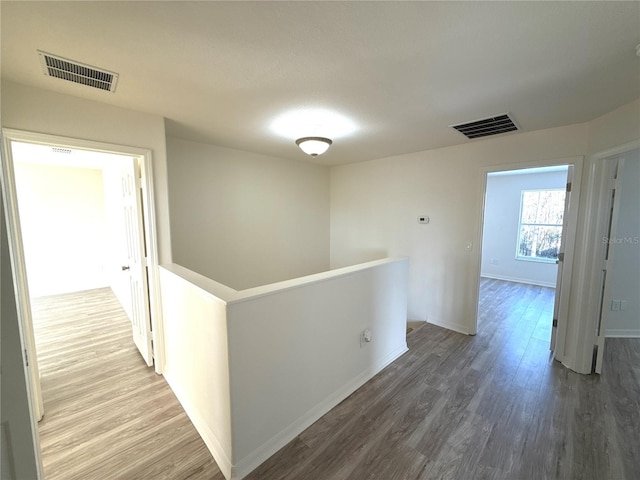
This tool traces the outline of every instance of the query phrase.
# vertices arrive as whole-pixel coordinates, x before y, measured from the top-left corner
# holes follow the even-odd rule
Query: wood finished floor
[[[575,374],[549,358],[549,346],[553,301],[553,289],[483,279],[479,334],[473,338],[430,325],[424,325],[408,335],[409,351],[295,439],[246,478],[250,480],[367,480],[576,479],[612,480],[640,478],[640,388],[637,368],[640,363],[639,340],[608,339],[604,375],[600,377]]]
[[[208,450],[164,379],[147,367],[132,341],[130,323],[110,289],[102,289],[35,299],[32,303],[39,364],[41,374],[45,415],[39,426],[41,449],[46,480],[160,479],[219,480],[224,479]]]
[[[250,474],[248,480],[279,480],[558,479],[611,480],[640,478],[640,339],[607,339],[603,376],[584,376],[573,373],[550,359],[548,348],[553,296],[552,289],[483,279],[479,334],[473,338],[427,324],[408,334],[409,351]],[[145,367],[129,337],[129,325],[122,313],[109,315],[100,304],[103,300],[84,300],[95,314],[79,314],[77,307],[44,305],[42,313],[52,317],[39,344],[47,413],[40,427],[46,479],[223,479],[219,471],[164,380]],[[75,326],[66,325],[70,318],[89,316]],[[78,337],[81,322],[86,324],[85,344]],[[104,356],[113,360],[102,365]]]

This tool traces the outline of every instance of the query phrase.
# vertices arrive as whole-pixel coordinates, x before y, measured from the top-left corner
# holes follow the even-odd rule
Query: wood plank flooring
[[[469,337],[428,324],[415,329],[407,336],[410,350],[251,473],[247,480],[337,480],[544,479],[619,480],[640,478],[640,339],[607,339],[603,376],[585,376],[573,373],[552,360],[548,350],[553,302],[552,289],[483,279],[478,336]],[[50,352],[42,354],[47,415],[40,428],[47,479],[223,479],[219,471],[163,379],[147,369],[130,341],[127,317],[115,321],[89,300],[85,300],[101,319],[88,319],[89,340],[75,340],[77,325],[55,333],[55,320],[48,320],[47,335],[38,341],[49,344]],[[45,307],[44,312],[57,309],[67,318],[82,315],[63,312],[66,307]],[[58,342],[69,339],[77,344],[78,353]],[[120,323],[117,334],[109,322]],[[104,356],[113,359],[103,365]]]
[[[32,304],[39,364],[42,382],[45,416],[39,424],[40,443],[46,480],[131,479],[159,479],[224,480],[208,450],[165,381],[146,365],[133,343],[130,322],[109,288],[71,294],[34,299]]]
[[[470,337],[427,324],[411,332],[408,337],[410,351],[379,374],[295,439],[246,478],[250,480],[349,480],[532,479],[632,480],[640,477],[640,387],[637,368],[640,364],[639,340],[608,339],[604,374],[600,377],[575,374],[551,359],[549,346],[553,301],[553,289],[483,279],[479,335]]]

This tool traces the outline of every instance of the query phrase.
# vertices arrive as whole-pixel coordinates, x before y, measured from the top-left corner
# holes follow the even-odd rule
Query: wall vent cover
[[[468,138],[471,139],[494,135],[500,134],[512,131],[518,130],[518,128],[508,113],[461,124],[453,125],[451,127],[457,130]]]
[[[38,50],[41,66],[45,75],[73,82],[106,91],[114,92],[117,84],[118,74],[57,56],[44,52]]]
[[[66,154],[71,154],[72,152],[72,150],[70,149],[58,147],[51,147],[51,149],[53,153]]]

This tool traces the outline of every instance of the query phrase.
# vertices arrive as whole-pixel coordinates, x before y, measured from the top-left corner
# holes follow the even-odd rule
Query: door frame
[[[29,366],[27,369],[33,417],[37,419],[42,417],[43,409],[32,321],[24,255],[20,226],[14,168],[11,146],[11,142],[20,142],[130,156],[138,159],[141,173],[141,178],[144,232],[147,252],[148,281],[153,348],[154,366],[156,373],[162,374],[164,366],[164,341],[160,290],[158,250],[153,178],[152,153],[149,149],[111,144],[67,137],[3,128],[2,130],[3,152],[1,165],[2,177],[2,185],[5,195],[5,209],[9,247],[16,292],[16,301],[23,344]]]
[[[556,346],[554,357],[561,362],[565,355],[565,342],[567,329],[569,304],[578,218],[578,208],[580,201],[580,189],[582,178],[582,169],[584,160],[582,156],[519,163],[488,166],[482,168],[482,199],[479,203],[479,222],[475,243],[478,247],[475,253],[476,269],[477,275],[474,292],[474,315],[471,334],[476,335],[478,326],[481,266],[483,234],[487,184],[487,177],[488,173],[563,165],[573,165],[572,192],[566,231],[565,249],[564,264],[562,275],[562,283],[563,287],[560,292]]]
[[[582,328],[585,334],[578,340],[577,353],[580,360],[580,367],[584,373],[595,373],[596,359],[594,349],[598,342],[598,330],[600,326],[600,305],[602,298],[605,279],[602,272],[606,267],[605,249],[601,237],[606,234],[611,215],[610,204],[611,179],[609,178],[608,161],[634,150],[640,148],[640,140],[635,140],[591,155],[589,159],[589,169],[591,176],[591,181],[588,187],[591,194],[585,213],[585,231],[589,233],[586,246],[582,260],[589,273],[584,295],[579,314],[583,321]]]
[[[602,195],[609,195],[610,201],[603,205],[602,216],[607,220],[602,242],[603,256],[602,281],[602,291],[600,297],[596,334],[596,344],[594,348],[594,359],[592,368],[594,373],[601,374],[602,369],[607,326],[610,314],[610,307],[612,299],[611,284],[611,266],[614,258],[615,250],[609,242],[604,243],[604,238],[611,239],[611,234],[617,231],[620,206],[620,186],[624,163],[624,154],[620,154],[602,160],[607,183],[606,188],[602,190]]]

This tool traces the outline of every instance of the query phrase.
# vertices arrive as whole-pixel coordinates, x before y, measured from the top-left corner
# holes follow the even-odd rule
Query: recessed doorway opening
[[[575,226],[570,221],[576,218],[575,206],[578,200],[572,201],[573,164],[568,162],[538,167],[526,167],[508,170],[487,171],[483,211],[482,240],[478,294],[477,335],[496,335],[501,332],[505,342],[512,342],[515,350],[518,342],[537,342],[542,352],[554,351],[558,333],[559,319],[566,311],[568,288],[562,293],[563,278],[568,282],[571,265]]]

